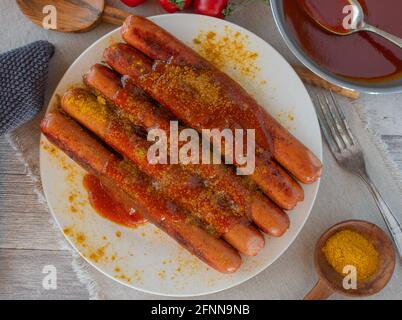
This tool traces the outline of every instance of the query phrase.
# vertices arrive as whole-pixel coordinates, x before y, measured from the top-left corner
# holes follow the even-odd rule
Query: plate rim
[[[180,298],[204,296],[213,294],[231,289],[248,281],[264,271],[277,261],[289,248],[294,242],[301,232],[310,216],[318,195],[321,182],[321,178],[315,182],[314,195],[310,204],[305,211],[308,212],[300,226],[286,246],[274,257],[270,263],[260,268],[255,272],[249,275],[240,281],[234,282],[228,286],[199,293],[183,294],[176,294],[162,293],[149,290],[124,282],[114,277],[99,267],[89,259],[87,259],[79,249],[63,231],[63,229],[48,198],[48,191],[45,183],[43,189],[47,205],[55,223],[64,237],[70,245],[72,250],[76,252],[97,271],[118,283],[135,290],[145,293],[157,296],[174,297]],[[162,17],[164,18],[168,17],[173,18],[183,16],[190,16],[219,22],[232,27],[238,28],[243,32],[251,34],[257,39],[266,45],[288,66],[290,70],[300,83],[311,104],[314,116],[314,120],[320,129],[316,111],[312,100],[306,87],[291,65],[280,52],[275,49],[272,45],[253,32],[241,26],[229,21],[203,15],[186,13],[175,13],[173,14],[162,14],[145,17],[153,21],[157,20]],[[82,57],[100,42],[107,38],[112,37],[115,33],[119,31],[121,27],[117,27],[104,35],[88,46],[74,61],[63,74],[53,92],[46,108],[46,114],[52,107],[52,103],[55,98],[59,87],[68,73],[78,64]],[[321,131],[319,129],[318,141],[319,151],[316,155],[323,163],[323,143]],[[41,182],[42,180],[44,162],[43,157],[44,151],[40,147],[39,154],[39,163]],[[48,141],[45,136],[41,133],[40,138],[40,144],[44,141]]]

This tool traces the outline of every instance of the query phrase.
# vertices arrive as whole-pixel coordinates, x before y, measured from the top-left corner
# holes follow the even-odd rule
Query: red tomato
[[[192,1],[193,0],[159,0],[160,5],[168,12],[171,13],[173,13],[180,10],[183,10],[189,7]]]
[[[147,0],[121,0],[121,2],[122,2],[128,6],[133,7],[137,6],[145,2]]]
[[[227,8],[229,4],[229,0],[195,0],[193,5],[194,9],[195,12],[201,14],[220,18],[224,18],[223,10]]]

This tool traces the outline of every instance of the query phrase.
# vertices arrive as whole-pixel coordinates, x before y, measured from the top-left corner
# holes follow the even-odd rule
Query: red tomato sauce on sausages
[[[127,208],[106,188],[96,176],[90,174],[86,174],[83,181],[84,186],[87,191],[90,204],[99,215],[117,224],[132,228],[145,223],[145,219],[141,215],[135,208]]]
[[[314,0],[283,0],[286,22],[301,48],[318,64],[334,74],[359,81],[391,81],[402,77],[402,50],[390,42],[372,33],[362,32],[345,36],[333,34],[326,30],[310,17],[314,13],[306,11],[306,2],[312,3]],[[365,14],[366,22],[402,38],[402,25],[400,15],[402,11],[402,0],[359,0]],[[316,14],[320,15],[319,19],[325,19],[328,24],[339,23],[339,8],[346,0],[315,0],[318,4],[314,8]]]

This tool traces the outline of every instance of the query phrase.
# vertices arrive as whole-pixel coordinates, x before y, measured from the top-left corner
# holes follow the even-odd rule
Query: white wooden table
[[[24,298],[29,299],[88,299],[88,291],[78,280],[71,266],[71,253],[67,250],[60,250],[58,234],[52,226],[49,215],[38,202],[30,178],[26,175],[26,171],[4,138],[0,138],[0,299]],[[102,25],[90,33],[69,35],[45,32],[27,21],[18,10],[14,0],[0,1],[0,53],[35,40],[46,39],[56,45],[56,53],[52,60],[47,96],[51,93],[64,72],[80,53],[100,36],[113,29],[112,26]],[[370,120],[375,126],[382,139],[386,143],[393,158],[402,171],[402,94],[391,96],[364,96],[361,101],[370,113]],[[288,60],[295,61],[291,54],[286,50],[279,35],[273,38],[266,35],[266,30],[274,27],[269,9],[262,4],[256,3],[230,19],[247,28],[266,40],[279,50]],[[47,265],[55,265],[58,273],[58,290],[44,290],[42,286],[42,268]],[[150,0],[148,4],[132,12],[146,15],[162,13],[153,0]],[[108,2],[119,4],[118,0]]]

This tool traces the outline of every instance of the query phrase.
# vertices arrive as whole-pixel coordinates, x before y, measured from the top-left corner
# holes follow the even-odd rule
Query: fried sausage
[[[289,226],[289,218],[285,213],[267,198],[258,192],[246,186],[242,178],[235,175],[234,172],[224,165],[218,165],[189,164],[181,166],[186,170],[193,172],[209,182],[207,184],[217,192],[224,192],[233,200],[241,214],[250,216],[256,225],[263,231],[272,236],[278,237],[284,234]],[[123,115],[130,119],[134,123],[143,127],[148,130],[154,128],[160,128],[169,134],[169,118],[160,112],[151,101],[140,92],[120,86],[120,79],[115,72],[102,65],[96,64],[84,75],[84,82],[94,93],[99,94],[117,107]]]
[[[148,160],[147,154],[150,143],[136,133],[135,129],[108,106],[98,102],[97,98],[84,89],[76,88],[67,91],[63,97],[61,105],[64,111],[98,136],[119,153],[131,161],[143,172],[155,180],[155,187],[159,188],[170,198],[181,205],[221,235],[240,252],[246,255],[255,255],[264,247],[264,239],[257,229],[250,225],[248,219],[241,217],[235,216],[229,208],[220,205],[223,199],[207,188],[197,176],[188,174],[178,166],[162,164],[151,164]],[[253,237],[254,241],[250,241],[249,237]],[[233,239],[239,240],[234,243]]]
[[[127,18],[121,30],[124,40],[152,59],[172,62],[177,65],[189,67],[209,73],[211,79],[221,90],[221,94],[229,99],[230,105],[225,108],[225,116],[233,115],[234,121],[239,123],[244,128],[254,128],[256,132],[256,143],[266,150],[271,150],[275,159],[298,179],[303,183],[314,183],[322,174],[322,163],[314,154],[269,114],[236,82],[179,40],[165,30],[146,18],[132,15]],[[220,103],[216,108],[203,108],[206,118],[213,118],[222,111]],[[187,115],[195,117],[200,113],[200,108],[191,108]],[[170,105],[177,117],[186,115],[178,112],[182,106]],[[195,124],[193,117],[184,117],[183,121],[191,122]],[[218,122],[212,122],[216,124],[223,124]],[[156,85],[152,88],[157,90]]]
[[[163,76],[159,77],[157,70],[153,70],[150,64],[150,60],[144,57],[142,53],[126,44],[116,44],[111,47],[107,48],[104,53],[104,60],[113,68],[118,72],[127,76],[133,81],[140,86],[153,98],[166,106],[174,105],[174,109],[180,109],[182,114],[181,119],[193,118],[187,123],[191,128],[192,124],[199,131],[206,128],[215,128],[217,119],[221,117],[223,127],[230,126],[226,121],[228,117],[225,113],[219,115],[218,111],[214,116],[213,123],[208,123],[202,122],[202,101],[196,106],[197,97],[204,97],[206,94],[202,92],[191,93],[198,89],[186,85],[186,88],[181,88],[169,89],[173,82],[182,82],[179,74],[176,79],[170,77],[168,81],[163,80]],[[250,178],[257,183],[266,195],[282,208],[288,210],[292,209],[296,206],[298,202],[304,200],[304,192],[300,185],[272,160],[262,152],[256,154],[255,170]],[[188,106],[191,105],[196,105],[195,109],[200,110],[197,114],[190,112]],[[148,84],[153,80],[155,80],[152,84]],[[205,86],[201,82],[200,86]],[[224,148],[220,149],[224,152]]]
[[[225,242],[212,236],[195,224],[186,222],[187,217],[184,211],[177,207],[177,211],[172,211],[172,205],[155,190],[152,190],[152,186],[140,175],[127,168],[127,164],[117,158],[72,120],[58,113],[49,113],[42,122],[41,130],[50,141],[62,150],[85,169],[101,178],[110,182],[109,187],[120,188],[128,195],[127,199],[129,208],[133,206],[140,209],[142,214],[151,222],[168,234],[186,249],[213,268],[224,273],[234,273],[241,264],[241,259],[238,253]]]

